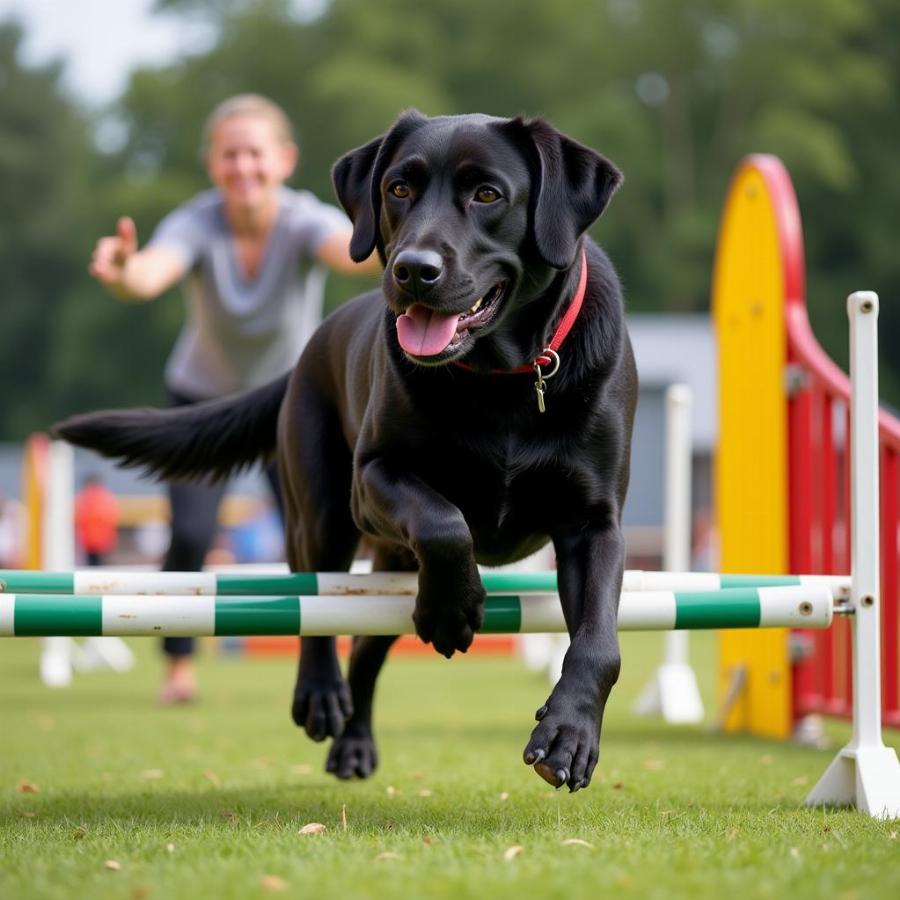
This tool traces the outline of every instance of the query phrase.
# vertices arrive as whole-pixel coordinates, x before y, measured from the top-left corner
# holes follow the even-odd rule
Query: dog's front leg
[[[415,475],[398,470],[380,458],[361,465],[354,493],[354,514],[360,529],[412,550],[419,564],[418,592],[413,617],[417,633],[423,641],[432,643],[438,652],[450,658],[456,650],[466,652],[483,621],[484,591],[475,560],[472,534],[459,509]]]
[[[618,523],[610,526],[568,530],[553,537],[557,558],[559,595],[572,643],[564,658],[561,677],[546,702],[536,713],[539,724],[534,730],[524,752],[524,760],[556,788],[566,783],[572,792],[588,785],[598,759],[600,731],[604,709],[611,690],[619,675],[620,657],[617,633],[617,617],[624,562],[624,544]]]

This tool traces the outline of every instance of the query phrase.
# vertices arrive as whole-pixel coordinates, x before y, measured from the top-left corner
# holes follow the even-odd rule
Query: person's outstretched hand
[[[130,217],[124,216],[117,219],[116,235],[103,237],[98,240],[92,255],[89,271],[92,276],[111,289],[123,289],[125,268],[130,257],[137,251],[138,243],[135,223]]]

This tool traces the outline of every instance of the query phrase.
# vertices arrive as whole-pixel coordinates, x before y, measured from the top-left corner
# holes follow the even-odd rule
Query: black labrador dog
[[[552,539],[557,559],[560,597],[571,640],[560,679],[540,710],[523,759],[551,784],[576,790],[589,784],[597,760],[601,715],[620,668],[616,614],[623,571],[621,515],[627,484],[637,382],[618,280],[605,253],[584,235],[620,183],[621,175],[609,161],[540,120],[502,119],[480,115],[428,118],[409,110],[382,136],[340,158],[332,173],[337,196],[355,224],[350,254],[361,261],[377,250],[385,266],[382,291],[359,296],[325,319],[291,374],[252,392],[179,409],[102,412],[73,417],[55,428],[61,437],[166,478],[223,477],[276,449],[284,493],[288,560],[293,571],[337,571],[349,568],[362,534],[373,548],[376,570],[418,570],[414,620],[418,636],[446,656],[467,649],[482,622],[484,593],[476,564],[499,565],[522,559]],[[333,638],[303,638],[292,715],[314,740],[334,737],[326,768],[341,778],[369,776],[378,764],[371,722],[374,685],[394,636],[355,638],[346,683],[340,671]]]

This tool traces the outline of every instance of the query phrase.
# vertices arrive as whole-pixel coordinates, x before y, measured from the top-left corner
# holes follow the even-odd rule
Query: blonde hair
[[[233,96],[218,104],[208,116],[204,125],[202,151],[204,157],[208,151],[214,130],[220,123],[229,118],[244,115],[257,116],[265,119],[271,124],[277,140],[286,144],[295,143],[291,123],[285,111],[276,103],[261,95],[250,93],[246,93]]]

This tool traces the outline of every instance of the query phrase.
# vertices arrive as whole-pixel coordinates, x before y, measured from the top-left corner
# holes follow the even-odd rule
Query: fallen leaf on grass
[[[312,773],[312,766],[308,764],[296,764],[291,767],[292,774],[301,775],[308,775]]]
[[[118,861],[112,860],[106,860],[103,865],[107,869],[113,871],[118,871],[121,869],[121,865]]]
[[[21,811],[21,816],[27,818],[34,818],[36,815],[36,813],[32,811],[23,811],[22,813]]]
[[[593,849],[593,845],[588,842],[581,839],[575,838],[569,838],[561,842],[563,846],[579,846],[591,849]]]
[[[160,769],[149,769],[141,771],[139,778],[147,780],[156,780],[164,778],[164,771]]]
[[[770,754],[765,754],[760,757],[759,762],[764,765],[771,765],[774,761],[774,756]]]
[[[619,781],[612,784],[612,788],[615,790],[620,790],[624,788],[624,783],[620,781]]]
[[[150,894],[149,888],[142,886],[138,886],[133,888],[130,894],[131,900],[145,900]]]
[[[392,785],[388,785],[385,790],[387,796],[392,797],[397,796],[400,792]]]
[[[809,780],[808,776],[798,776],[791,781],[791,786],[803,786],[808,784]]]
[[[174,843],[168,843],[166,846],[166,851],[169,853],[173,853],[175,849],[175,847]]]
[[[729,843],[733,842],[738,836],[738,830],[733,828],[726,833],[725,838],[726,842]]]
[[[513,859],[519,855],[523,852],[523,847],[519,845],[513,845],[505,850],[504,855],[504,860],[509,861]]]
[[[27,782],[20,782],[17,786],[17,791],[20,793],[35,794],[39,792],[38,786],[33,783]]]
[[[423,844],[427,846],[431,846],[433,842],[433,838],[429,836],[425,836],[423,839]]]
[[[88,833],[88,829],[86,825],[83,824],[76,827],[73,831],[72,837],[77,840],[84,838]]]
[[[499,798],[501,801],[505,801],[509,799],[509,795],[510,796],[508,792],[505,791],[500,793]]]
[[[898,839],[898,832],[894,831],[893,831],[888,834],[888,839],[893,841]]]
[[[799,859],[800,855],[800,850],[796,847],[790,847],[790,853],[791,857],[795,859]]]
[[[287,888],[287,883],[280,877],[272,875],[265,875],[261,877],[259,884],[265,890],[272,892],[284,892]]]
[[[298,833],[303,835],[312,834],[319,834],[325,832],[327,829],[325,825],[321,823],[312,822],[307,824],[300,828]]]
[[[56,726],[55,720],[52,716],[44,715],[37,715],[33,717],[33,721],[42,732],[50,732],[54,730]]]
[[[394,852],[390,852],[386,851],[379,854],[374,857],[374,861],[378,861],[401,860],[402,856]]]
[[[422,789],[417,792],[419,797],[427,798],[433,795],[431,790],[427,789]]]
[[[205,769],[203,773],[203,777],[212,783],[214,786],[218,787],[221,785],[221,781],[218,775],[213,771],[209,769]]]
[[[665,762],[660,759],[647,759],[643,761],[642,765],[644,769],[652,771],[657,771],[665,768]]]

